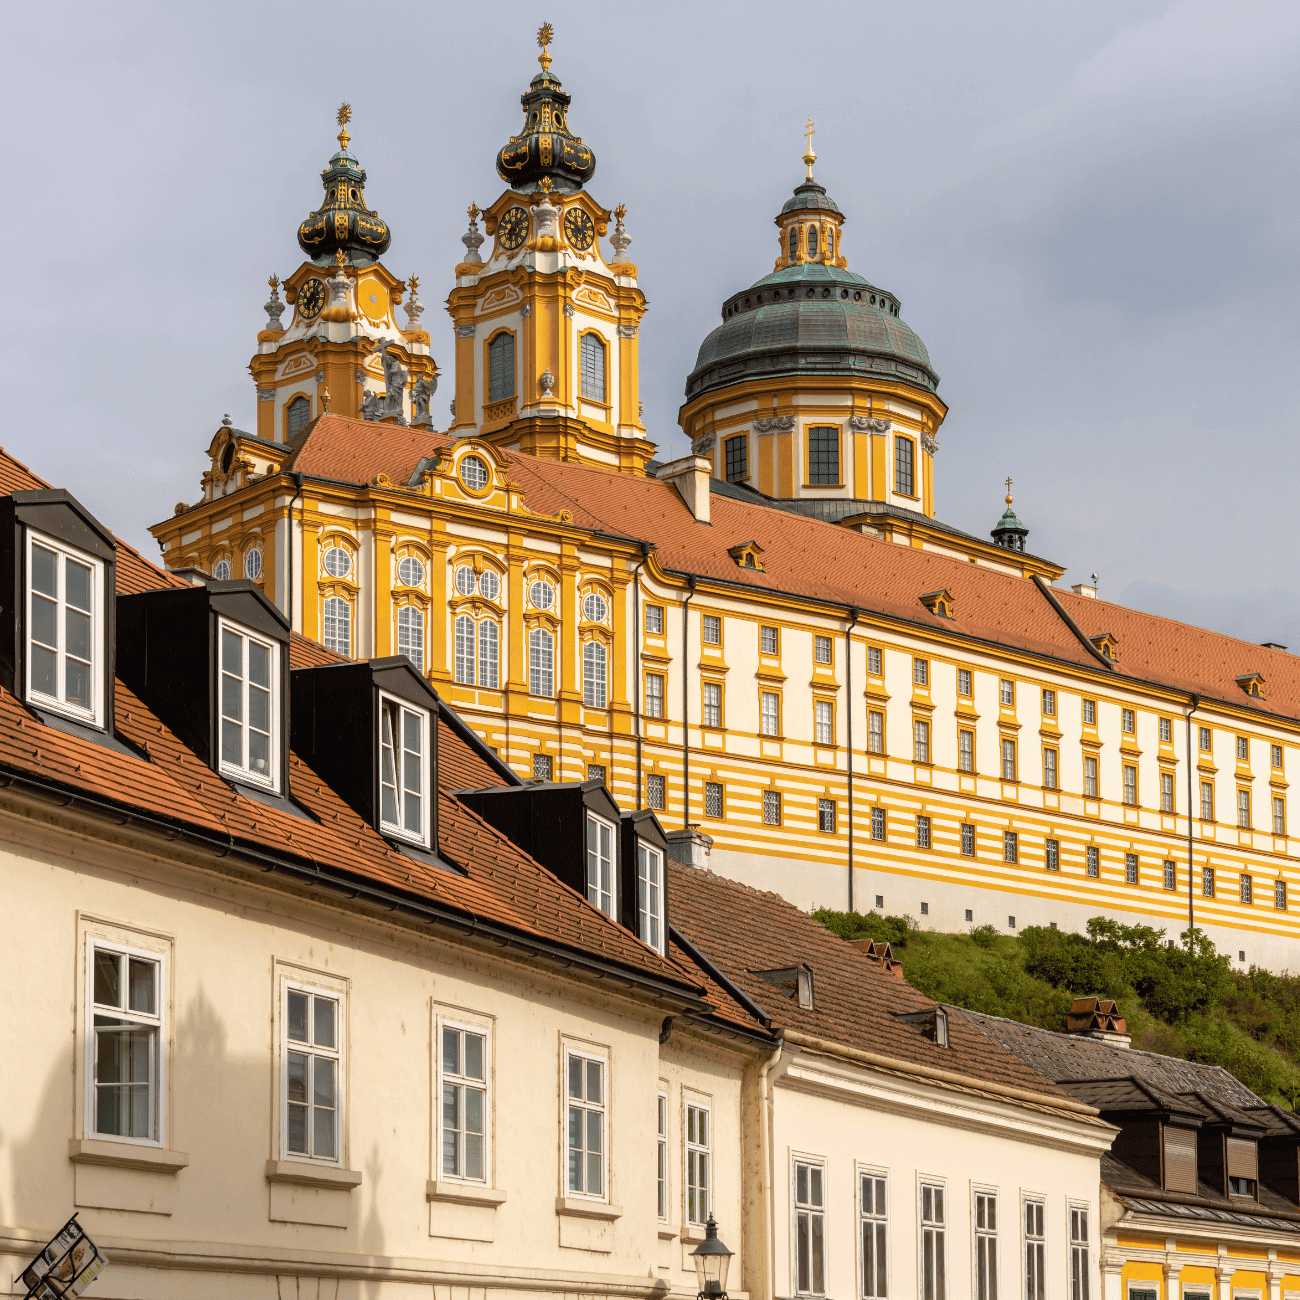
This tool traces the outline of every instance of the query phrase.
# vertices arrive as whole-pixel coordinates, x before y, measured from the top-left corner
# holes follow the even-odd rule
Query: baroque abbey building
[[[1033,554],[1011,501],[987,540],[962,533],[935,517],[944,404],[937,372],[895,295],[852,269],[843,211],[814,177],[813,162],[775,216],[774,266],[726,300],[687,380],[679,419],[693,454],[664,464],[640,416],[639,329],[646,308],[622,208],[607,210],[589,189],[597,160],[568,122],[569,102],[546,53],[523,99],[524,125],[495,158],[505,189],[485,210],[471,204],[463,258],[448,270],[451,376],[439,367],[414,278],[405,284],[382,263],[392,234],[365,198],[366,173],[349,147],[346,109],[318,204],[297,230],[303,263],[272,291],[250,366],[257,394],[255,431],[221,425],[208,448],[201,497],[153,528],[168,568],[184,576],[252,579],[300,634],[354,660],[404,654],[517,776],[548,782],[604,782],[622,807],[654,809],[681,857],[803,905],[904,913],[939,929],[1057,924],[1071,930],[1099,912],[1180,932],[1192,916],[1239,965],[1294,966],[1300,839],[1289,836],[1289,775],[1300,761],[1300,668],[1283,647],[1254,645],[1106,603],[1089,586],[1058,587],[1064,569]]]

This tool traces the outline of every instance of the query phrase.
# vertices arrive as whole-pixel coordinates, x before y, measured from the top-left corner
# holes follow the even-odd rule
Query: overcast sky
[[[845,212],[848,266],[901,297],[903,318],[925,339],[949,409],[935,470],[939,518],[983,536],[998,518],[1007,474],[1034,551],[1068,566],[1067,584],[1097,572],[1104,597],[1257,640],[1281,640],[1300,651],[1297,200],[1300,192],[1300,3],[1208,2],[729,4],[380,5],[224,2],[220,5],[79,3],[9,10],[6,73],[0,96],[9,148],[3,365],[8,412],[0,442],[39,473],[74,492],[122,535],[156,557],[146,526],[198,496],[205,449],[223,414],[254,430],[256,393],[246,367],[265,317],[266,277],[297,267],[296,224],[318,203],[340,100],[353,104],[352,147],[368,172],[367,198],[394,231],[386,264],[400,276],[416,272],[444,385],[434,405],[445,428],[454,340],[443,307],[471,199],[484,206],[500,193],[494,153],[522,121],[518,98],[537,69],[534,32],[544,18],[556,27],[553,69],[573,97],[570,125],[597,153],[591,194],[609,208],[622,201],[649,310],[640,339],[645,423],[667,457],[686,449],[675,421],[686,375],[724,297],[770,271],[777,251],[773,217],[802,175],[803,121],[816,120],[817,177]]]

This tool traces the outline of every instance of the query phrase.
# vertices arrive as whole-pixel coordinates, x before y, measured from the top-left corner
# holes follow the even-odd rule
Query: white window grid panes
[[[531,695],[541,697],[552,697],[554,693],[554,640],[551,633],[545,629],[535,628],[529,632],[529,690]]]
[[[926,815],[918,815],[916,821],[916,847],[927,849],[931,847],[931,818]]]
[[[164,1074],[163,955],[87,936],[89,1026],[86,1035],[88,1088],[86,1099],[87,1133],[131,1142],[161,1144]]]
[[[1237,794],[1238,816],[1238,825],[1242,828],[1249,828],[1251,824],[1250,791],[1244,788],[1239,788]]]
[[[773,655],[778,654],[778,628],[770,626],[760,626],[760,647],[761,653]]]
[[[1126,734],[1135,734],[1135,714],[1134,710],[1127,708],[1122,708],[1121,715],[1122,731]]]
[[[1045,1206],[1041,1201],[1025,1200],[1023,1204],[1024,1228],[1023,1246],[1024,1290],[1025,1300],[1046,1300],[1045,1235]]]
[[[666,784],[664,776],[660,774],[652,774],[647,776],[646,789],[646,803],[651,810],[661,811],[666,809]]]
[[[885,841],[887,832],[887,813],[882,807],[876,806],[871,809],[871,838],[876,841]]]
[[[781,793],[775,790],[767,789],[763,791],[763,823],[770,826],[781,826]]]
[[[218,581],[229,581],[231,571],[229,561],[225,559],[220,559],[216,563],[213,569],[213,577]]]
[[[711,1205],[711,1160],[710,1111],[708,1107],[688,1102],[685,1109],[686,1209],[688,1223],[699,1226],[708,1222]]]
[[[833,705],[830,701],[818,700],[815,704],[815,738],[817,743],[827,745],[834,744],[834,722]]]
[[[1058,752],[1053,748],[1045,748],[1043,753],[1044,771],[1043,785],[1050,790],[1058,789]]]
[[[1209,781],[1203,781],[1200,786],[1201,794],[1201,816],[1202,820],[1210,821],[1214,820],[1213,783]]]
[[[703,686],[703,726],[722,727],[722,688],[720,683],[705,682]]]
[[[778,693],[765,691],[761,693],[761,733],[768,736],[778,736],[780,731],[780,697]]]
[[[882,672],[882,650],[878,647],[868,647],[868,671],[871,675],[880,676]]]
[[[1003,739],[1001,743],[1002,767],[1002,780],[1007,781],[1016,781],[1016,748],[1015,741],[1010,739]]]
[[[1281,796],[1272,796],[1272,817],[1273,835],[1284,836],[1286,831],[1285,799]]]
[[[441,1037],[441,1165],[443,1177],[486,1184],[488,1171],[488,1038],[481,1030],[443,1023]]]
[[[322,640],[326,648],[347,657],[351,657],[352,650],[351,633],[351,604],[344,598],[335,596],[326,598],[323,605],[322,628]]]
[[[499,687],[499,646],[500,636],[498,624],[493,621],[484,621],[478,625],[479,650],[478,655],[478,685],[495,690]]]
[[[1281,769],[1283,766],[1283,747],[1278,744],[1273,744],[1270,748],[1271,766],[1276,769]]]
[[[397,652],[409,658],[419,672],[423,672],[424,662],[424,612],[415,606],[404,606],[397,611]]]
[[[428,845],[429,771],[429,713],[415,709],[388,696],[380,695],[380,782],[381,830],[423,844]]]
[[[1045,868],[1050,871],[1059,871],[1060,855],[1059,840],[1049,837],[1045,842]]]
[[[999,688],[999,695],[1000,705],[1007,708],[1014,707],[1015,699],[1015,683],[1009,679],[1000,679]]]
[[[1004,859],[1006,863],[1014,864],[1018,862],[1018,833],[1013,831],[1004,831]]]
[[[1236,736],[1236,755],[1239,762],[1249,762],[1249,741],[1247,737],[1241,736]]]
[[[914,758],[917,763],[928,763],[930,759],[929,732],[929,722],[922,719],[914,719]]]
[[[605,709],[607,701],[607,654],[605,646],[601,642],[589,641],[584,644],[582,659],[584,705],[590,708]]]
[[[664,914],[664,873],[662,852],[638,838],[637,845],[637,897],[638,931],[641,940],[657,951],[663,952],[665,935]]]
[[[870,753],[884,754],[884,715],[882,711],[871,710],[868,714],[868,749]]]
[[[818,635],[814,637],[814,662],[821,665],[829,665],[832,661],[832,640],[829,636]]]
[[[1215,868],[1206,866],[1202,870],[1202,896],[1211,898],[1215,896]]]
[[[975,856],[975,828],[973,824],[963,823],[961,827],[961,855],[971,857]]]
[[[1287,886],[1285,881],[1277,880],[1274,884],[1274,905],[1277,910],[1287,910]]]
[[[1253,904],[1253,881],[1250,875],[1244,874],[1240,876],[1239,889],[1239,898],[1241,903],[1246,904]]]
[[[477,627],[475,621],[468,615],[457,615],[454,624],[454,676],[457,683],[474,685],[476,677],[476,653]]]
[[[797,1159],[793,1161],[792,1179],[794,1256],[794,1292],[798,1295],[824,1295],[826,1290],[825,1269],[825,1202],[824,1193],[825,1171],[822,1163]]]
[[[970,697],[972,693],[972,679],[970,670],[964,669],[959,669],[957,674],[958,688],[958,695],[964,697]]]
[[[959,770],[970,773],[974,771],[974,732],[963,728],[959,733],[959,746],[958,750],[959,764]]]
[[[1133,853],[1126,853],[1125,858],[1125,882],[1128,884],[1139,884],[1139,862],[1138,855]]]
[[[351,573],[352,561],[350,553],[343,547],[335,545],[330,547],[325,551],[323,564],[325,572],[328,576],[335,578],[345,578]]]
[[[929,661],[923,658],[914,658],[913,663],[913,679],[914,685],[925,687],[928,686],[928,677]]]
[[[819,830],[824,833],[834,833],[836,829],[836,805],[834,800],[829,798],[819,798],[818,806]]]
[[[477,584],[476,576],[472,567],[467,564],[456,567],[454,580],[457,593],[462,596],[469,596],[474,594]]]
[[[724,814],[724,801],[723,784],[716,782],[705,782],[705,815],[714,818],[721,818]]]
[[[886,1300],[888,1293],[888,1220],[887,1181],[885,1177],[871,1172],[859,1172],[859,1213],[860,1235],[861,1291],[862,1300]]]
[[[664,627],[664,607],[656,605],[647,605],[645,609],[645,633],[655,635],[662,635]]]
[[[601,402],[606,401],[606,377],[605,373],[606,353],[605,344],[596,334],[589,332],[582,336],[581,347],[581,385],[582,397]]]
[[[221,724],[221,767],[224,772],[273,788],[279,788],[278,746],[279,742],[279,647],[223,620],[219,623]]]
[[[613,917],[615,913],[615,833],[612,824],[588,812],[586,839],[586,892],[588,901],[608,916]]]
[[[263,570],[263,555],[260,547],[253,547],[244,553],[244,573],[246,578],[256,581],[261,578]]]
[[[1056,711],[1056,694],[1054,690],[1045,688],[1042,692],[1042,713],[1046,716],[1054,716]]]
[[[1137,767],[1133,765],[1123,765],[1123,797],[1125,805],[1136,806],[1138,801],[1137,794]]]
[[[1161,744],[1170,744],[1172,739],[1172,728],[1171,719],[1162,716],[1159,720],[1159,739]]]
[[[1198,727],[1198,745],[1201,752],[1212,752],[1212,732],[1211,728],[1205,727]]]
[[[479,576],[479,592],[485,599],[496,602],[500,594],[500,578],[495,570],[485,569]]]
[[[1084,792],[1085,796],[1094,798],[1098,797],[1098,760],[1092,756],[1084,756]]]
[[[553,760],[551,754],[533,754],[532,763],[532,774],[534,778],[548,781],[552,780]]]
[[[533,607],[544,611],[549,610],[553,607],[555,600],[555,587],[549,582],[538,578],[530,584],[529,593],[529,600]]]
[[[946,1275],[946,1222],[945,1189],[941,1186],[923,1183],[920,1187],[920,1277],[919,1300],[944,1300],[947,1294]]]
[[[1160,786],[1161,812],[1172,813],[1174,809],[1174,774],[1170,772],[1160,772]]]
[[[1167,859],[1163,863],[1163,887],[1167,890],[1175,890],[1177,887],[1176,864],[1173,860]]]
[[[398,577],[401,585],[418,588],[423,586],[425,574],[424,564],[419,558],[412,556],[405,556],[399,561],[398,570]]]
[[[338,1164],[341,1159],[342,1064],[341,1051],[340,997],[335,993],[284,981],[282,1068],[282,1155]]]
[[[1100,862],[1100,852],[1097,846],[1090,845],[1086,847],[1086,873],[1089,878],[1099,878]]]
[[[721,616],[707,615],[702,615],[702,642],[707,645],[721,645]]]
[[[606,1065],[605,1060],[570,1050],[566,1058],[567,1126],[567,1189],[570,1194],[598,1199],[606,1197]]]
[[[668,1180],[668,1095],[662,1091],[657,1094],[657,1215],[660,1222],[667,1222],[669,1197]]]
[[[1088,1208],[1070,1205],[1069,1210],[1070,1263],[1068,1300],[1090,1300],[1090,1246]]]
[[[40,535],[27,532],[28,616],[26,622],[27,698],[34,703],[97,725],[103,725],[105,684],[102,647],[104,566],[102,562]]]
[[[664,717],[664,677],[660,674],[651,673],[646,675],[645,684],[645,717],[658,719]]]
[[[586,595],[583,604],[583,611],[584,617],[588,622],[601,623],[605,621],[607,613],[607,603],[602,595],[593,592]]]
[[[460,462],[459,475],[463,484],[468,488],[475,491],[481,490],[487,486],[489,476],[486,463],[476,455],[467,455]]]
[[[1085,698],[1082,702],[1082,720],[1085,726],[1095,726],[1096,720],[1096,704],[1094,700]]]
[[[990,1192],[976,1191],[974,1195],[974,1237],[975,1273],[974,1300],[997,1300],[999,1294],[998,1279],[998,1245],[997,1196]]]

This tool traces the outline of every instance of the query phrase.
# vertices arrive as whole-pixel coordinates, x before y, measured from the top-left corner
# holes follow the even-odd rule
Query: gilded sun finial
[[[346,129],[347,125],[351,118],[351,105],[345,102],[340,107],[337,114],[337,120],[340,130],[338,137],[340,148],[346,150],[350,137]]]
[[[336,250],[335,261],[337,267],[341,268],[346,265],[347,257],[344,248],[340,248]]]
[[[539,183],[539,188],[548,194],[553,190],[554,186],[552,179],[548,176],[544,176]]]
[[[627,209],[625,204],[621,203],[614,209],[614,214],[617,222],[623,222],[625,218]]]
[[[273,293],[278,290],[281,283],[277,275],[273,274],[269,277],[268,284]]]
[[[547,48],[554,38],[554,31],[552,25],[548,22],[544,22],[537,32],[537,42],[542,51],[538,60],[544,71],[548,71],[552,60]]]
[[[476,203],[471,202],[467,210],[468,217],[471,223],[476,222],[481,213]]]
[[[409,278],[408,282],[408,287],[412,295],[415,295],[419,286],[419,277],[413,274]]]
[[[812,135],[816,133],[813,121],[809,118],[805,127],[806,149],[803,159],[807,167],[807,180],[813,180],[812,166],[816,159],[816,155],[812,147]]]
[[[1013,499],[1010,489],[1011,489],[1013,482],[1012,478],[1008,476],[1005,481],[1007,492],[1005,499],[1006,504],[1011,507]]]

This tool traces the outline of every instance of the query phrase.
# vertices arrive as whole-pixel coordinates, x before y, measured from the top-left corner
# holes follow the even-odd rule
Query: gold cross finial
[[[1007,494],[1005,500],[1008,506],[1012,505],[1013,498],[1010,491],[1013,482],[1012,478],[1008,476],[1005,481],[1005,484],[1007,488]]]
[[[807,180],[813,180],[812,166],[816,159],[816,155],[812,147],[812,136],[815,132],[813,121],[809,118],[805,129],[806,143],[807,147],[803,159],[807,167]]]
[[[351,117],[351,106],[345,102],[340,107],[337,114],[337,120],[340,130],[338,137],[340,148],[346,150],[350,137],[346,129],[347,124]]]
[[[544,22],[537,32],[537,42],[542,51],[538,60],[544,71],[548,71],[552,61],[547,48],[554,38],[554,30],[549,22]]]

